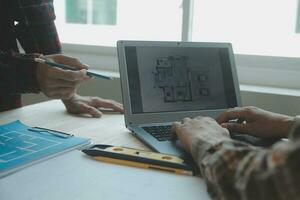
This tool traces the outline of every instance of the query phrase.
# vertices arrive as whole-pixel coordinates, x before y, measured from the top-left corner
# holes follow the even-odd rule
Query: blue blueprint
[[[89,139],[81,138],[72,136],[72,137],[63,138],[58,136],[43,132],[30,131],[28,126],[24,125],[20,121],[16,121],[11,123],[0,126],[0,177],[2,172],[19,167],[23,165],[44,157],[64,151],[68,149],[86,144],[89,142]]]

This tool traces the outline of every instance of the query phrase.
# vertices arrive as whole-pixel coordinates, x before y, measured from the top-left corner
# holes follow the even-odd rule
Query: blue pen
[[[35,62],[47,64],[47,65],[57,67],[63,69],[75,71],[79,70],[73,67],[68,65],[62,64],[56,62],[52,62],[41,58],[35,58],[34,60]],[[87,75],[89,76],[93,76],[98,78],[102,78],[110,80],[114,78],[105,75],[94,72],[87,70]]]

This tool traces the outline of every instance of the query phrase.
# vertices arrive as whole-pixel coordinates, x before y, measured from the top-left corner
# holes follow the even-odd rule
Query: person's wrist
[[[212,146],[216,145],[217,144],[226,140],[231,140],[231,138],[229,138],[229,137],[222,134],[217,134],[219,135],[210,134],[212,135],[207,135],[206,137],[202,138],[202,140]]]
[[[282,129],[281,132],[281,134],[282,132],[281,137],[288,137],[289,133],[290,133],[295,120],[295,118],[294,117],[286,116],[282,121],[281,126],[282,124],[281,129]]]
[[[69,103],[74,101],[75,100],[79,98],[79,95],[75,92],[73,95],[66,99],[61,99],[62,101],[65,105]]]
[[[300,116],[295,116],[293,119],[291,126],[289,130],[289,138],[292,139],[298,139],[300,136]]]
[[[221,143],[225,141],[232,141],[232,139],[230,137],[226,136],[223,134],[216,134],[212,133],[210,134],[202,135],[196,138],[192,141],[190,150],[193,158],[196,160],[201,161],[207,152],[210,148]]]

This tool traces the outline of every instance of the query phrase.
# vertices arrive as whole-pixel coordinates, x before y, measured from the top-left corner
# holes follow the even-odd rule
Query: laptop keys
[[[163,126],[156,126],[142,127],[145,131],[149,133],[159,141],[165,141],[174,140],[176,138],[174,134],[171,131],[171,125],[167,125]]]

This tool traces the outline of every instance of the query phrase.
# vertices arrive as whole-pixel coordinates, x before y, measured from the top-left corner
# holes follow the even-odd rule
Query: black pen
[[[69,138],[74,136],[71,134],[70,134],[63,132],[49,129],[40,127],[31,127],[26,130],[28,130],[34,132],[42,133],[44,132],[58,137],[63,138]]]
[[[68,65],[62,64],[55,62],[50,61],[40,58],[35,58],[34,60],[35,62],[47,64],[47,65],[57,67],[63,69],[75,71],[79,70],[73,67]],[[114,78],[101,74],[97,73],[99,72],[94,72],[87,70],[87,75],[89,76],[93,76],[98,78],[102,78],[110,80]]]

